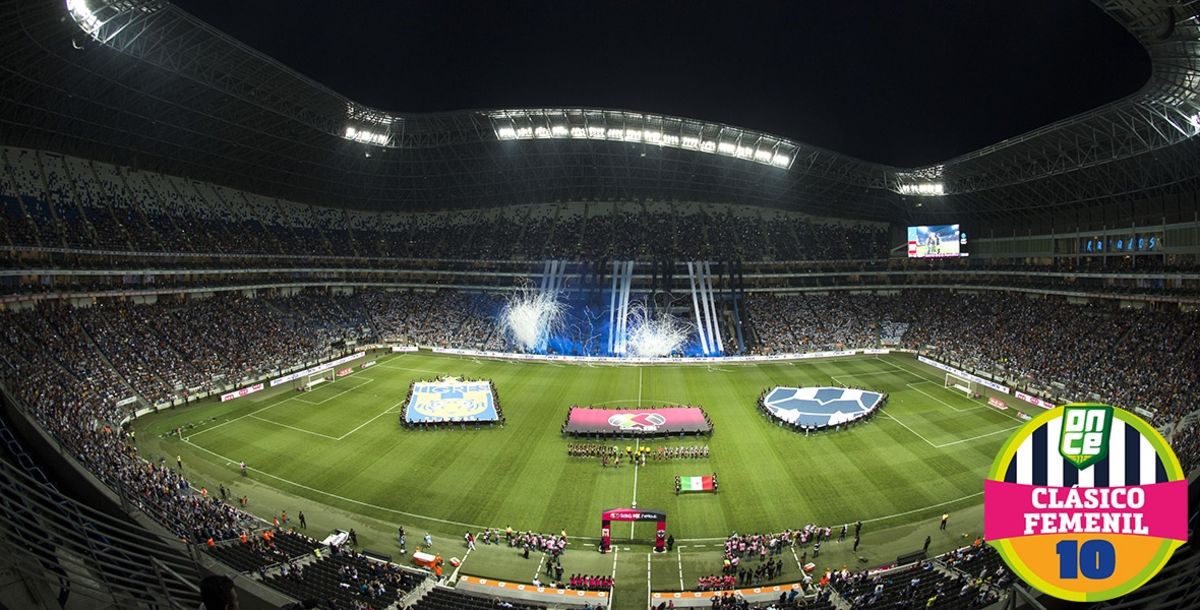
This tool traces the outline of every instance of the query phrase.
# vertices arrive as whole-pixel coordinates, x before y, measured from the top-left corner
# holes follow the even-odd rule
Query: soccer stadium
[[[1061,106],[1067,111],[961,149],[919,147],[953,132],[862,148],[773,122],[753,106],[729,105],[721,78],[669,94],[631,86],[598,95],[547,65],[538,99],[515,96],[438,52],[382,58],[328,82],[318,66],[277,51],[354,38],[347,6],[312,6],[313,15],[278,15],[281,47],[263,48],[249,5],[161,0],[0,0],[0,395],[1,608],[340,609],[763,609],[1200,608],[1200,553],[1187,541],[1145,586],[1108,602],[1062,602],[1020,579],[984,535],[984,478],[1016,430],[1061,404],[1108,403],[1142,417],[1170,444],[1189,483],[1200,464],[1200,3],[1188,0],[1120,0],[905,9],[1024,42],[1036,53],[1118,56],[1145,68],[1130,89]],[[1175,467],[1134,441],[1088,467],[1019,453],[1006,480],[1069,487],[1163,483]],[[536,46],[565,38],[549,17],[521,30],[529,5],[492,35],[458,53],[519,71],[543,69],[486,45],[508,38]],[[392,96],[393,61],[464,73],[412,113]],[[449,37],[470,8],[398,2],[361,28],[368,39],[402,13]],[[970,91],[889,91],[866,78],[806,95],[884,111],[906,94],[970,95]],[[965,51],[916,39],[887,51],[864,18],[863,53],[874,61],[958,61]],[[642,9],[646,28],[672,10],[731,32],[749,20],[696,4]],[[611,24],[611,46],[630,46],[608,5],[535,8]],[[798,23],[875,8],[772,6]],[[994,74],[976,93],[1007,103],[1006,74]],[[732,32],[728,70],[757,71]],[[1053,79],[1037,96],[1066,96],[1074,86]],[[611,66],[580,64],[603,83]],[[1199,503],[1190,484],[1189,535]],[[700,49],[688,70],[710,69]],[[606,45],[582,32],[578,46]],[[997,46],[988,57],[1026,52]],[[765,55],[789,54],[783,39]]]

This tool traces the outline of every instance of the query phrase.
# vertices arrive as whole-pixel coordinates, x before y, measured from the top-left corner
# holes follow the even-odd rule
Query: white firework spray
[[[501,314],[501,324],[513,343],[523,351],[528,352],[544,351],[548,340],[562,325],[564,306],[559,300],[557,292],[537,292],[529,288],[525,288],[510,297]]]
[[[656,315],[652,314],[641,301],[630,303],[628,319],[627,355],[637,358],[665,357],[680,351],[688,342],[692,329],[692,325],[666,312],[661,312]]]

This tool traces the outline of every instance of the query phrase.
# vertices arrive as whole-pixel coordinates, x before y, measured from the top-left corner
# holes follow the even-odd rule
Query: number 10
[[[1112,544],[1105,540],[1089,540],[1077,547],[1078,542],[1074,540],[1064,540],[1057,543],[1055,549],[1060,558],[1060,570],[1059,577],[1063,579],[1076,579],[1080,571],[1087,579],[1102,579],[1111,576],[1115,570],[1116,558],[1115,550]]]

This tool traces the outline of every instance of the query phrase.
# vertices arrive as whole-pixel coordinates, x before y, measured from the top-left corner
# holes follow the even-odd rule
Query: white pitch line
[[[448,583],[456,583],[459,572],[469,556],[472,551],[469,547],[466,553],[461,560],[459,564],[455,569],[450,576]]]
[[[614,608],[613,600],[615,596],[615,578],[617,567],[617,561],[619,553],[619,548],[613,545],[613,564],[610,582],[614,584],[609,590],[608,608]]]
[[[651,559],[652,553],[647,553],[647,608],[653,607],[652,594],[651,571]]]
[[[801,564],[797,554],[795,552],[795,545],[788,545],[799,569],[802,576],[804,573],[803,565]]]
[[[277,426],[300,432],[324,438],[335,441],[340,440],[339,438],[316,432],[290,425],[281,423],[276,421],[252,415],[251,414],[250,418]]]
[[[535,581],[540,581],[539,577],[541,573],[545,560],[546,556],[545,552],[543,551],[540,558],[539,563],[532,580]]]
[[[683,547],[677,547],[676,549],[677,553],[678,563],[680,591],[686,591],[684,584],[682,564],[682,558],[680,549]]]
[[[214,430],[228,424],[233,423],[242,419],[253,416],[259,413],[283,404],[299,397],[293,396],[279,401],[256,410],[252,412],[200,430],[192,433],[187,436],[188,438]]]
[[[964,439],[962,439],[939,445],[937,445],[938,448],[942,448],[951,446],[984,438],[1004,433],[1023,427],[1019,425],[987,433]]]
[[[882,359],[878,356],[874,359],[888,365],[900,371],[916,376],[920,377],[930,383],[937,383],[936,378],[932,378],[917,370],[910,369],[904,366],[895,364],[889,360]],[[994,409],[987,409],[1001,414],[1010,419],[1018,421],[1022,421],[1019,417],[1010,414],[1006,411],[1001,411]],[[982,406],[977,408],[983,409]]]
[[[345,394],[346,393],[353,391],[366,385],[375,380],[374,378],[366,378],[366,381],[350,388],[339,392],[322,400],[314,402],[302,398],[296,399],[300,402],[311,405],[318,406]]]
[[[640,409],[642,402],[643,374],[643,368],[639,367],[638,371],[639,371],[638,401],[637,405]]]
[[[380,417],[389,413],[396,407],[404,403],[404,400],[403,400],[392,405],[382,412],[339,437],[334,440],[340,441],[356,432],[362,428],[376,420]]]
[[[925,442],[930,446],[936,449],[938,446],[930,441],[907,425],[902,422],[898,419],[886,412],[881,412],[880,416],[894,421]]]
[[[438,375],[445,375],[446,371],[439,371],[424,369],[410,368],[393,366],[384,364],[376,365],[376,367],[405,371],[426,373]]]
[[[959,413],[981,409],[986,407],[979,406],[963,409],[958,408],[939,398],[914,386],[934,382],[927,380],[919,382],[906,384],[906,387],[923,395]]]

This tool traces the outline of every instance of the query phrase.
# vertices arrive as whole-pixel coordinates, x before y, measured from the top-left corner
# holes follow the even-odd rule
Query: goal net
[[[307,391],[323,383],[328,382],[332,383],[335,379],[335,372],[332,368],[325,371],[297,378],[295,382],[295,389],[299,391]]]
[[[969,396],[973,397],[978,395],[978,387],[977,383],[966,378],[950,373],[946,373],[944,387],[948,389],[961,391]]]

